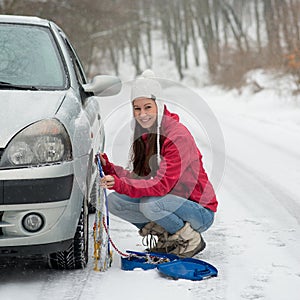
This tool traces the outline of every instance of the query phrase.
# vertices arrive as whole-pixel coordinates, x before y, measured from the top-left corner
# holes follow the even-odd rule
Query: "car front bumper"
[[[82,186],[74,176],[73,162],[67,162],[61,164],[14,170],[0,170],[0,255],[12,255],[17,253],[22,254],[26,253],[35,254],[41,254],[60,251],[66,248],[74,236],[76,229],[81,209],[82,201],[84,194],[81,189]],[[43,226],[38,232],[30,232],[25,229],[23,225],[24,216],[34,212],[43,218]]]

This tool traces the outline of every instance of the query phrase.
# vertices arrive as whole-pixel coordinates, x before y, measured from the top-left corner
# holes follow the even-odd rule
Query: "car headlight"
[[[5,150],[2,157],[0,166],[5,167],[28,166],[44,164],[55,163],[72,159],[72,152],[70,139],[63,125],[57,119],[47,119],[34,123],[23,130],[13,138]]]

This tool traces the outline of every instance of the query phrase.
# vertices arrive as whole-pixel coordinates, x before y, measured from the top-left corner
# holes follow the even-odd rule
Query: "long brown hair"
[[[158,168],[157,151],[157,119],[150,130],[145,129],[140,125],[136,122],[134,133],[134,140],[132,146],[132,155],[131,159],[133,164],[133,171],[136,175],[140,177],[149,176],[155,176],[156,172]],[[160,135],[160,147],[161,149],[162,140]],[[146,143],[142,136],[146,135]]]

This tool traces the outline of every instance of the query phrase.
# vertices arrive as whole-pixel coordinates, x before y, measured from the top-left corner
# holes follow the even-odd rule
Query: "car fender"
[[[82,103],[78,99],[73,93],[72,91],[69,91],[66,96],[62,104],[56,114],[56,118],[64,125],[70,137],[71,142],[72,146],[72,151],[74,170],[74,178],[77,182],[84,196],[86,193],[86,181],[88,166],[88,162],[90,151],[92,148],[92,139],[90,129],[90,123],[86,113],[82,106]]]

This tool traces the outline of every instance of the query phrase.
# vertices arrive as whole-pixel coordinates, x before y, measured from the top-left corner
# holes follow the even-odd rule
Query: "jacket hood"
[[[0,90],[0,101],[1,105],[0,116],[0,148],[5,148],[11,139],[24,128],[37,121],[48,118],[53,118],[65,96],[66,91],[30,91],[8,90]]]
[[[165,104],[164,109],[164,116],[165,116],[169,117],[178,122],[179,122],[179,118],[178,114],[170,112],[167,108]]]
[[[178,123],[180,119],[179,118],[178,114],[170,112],[167,108],[168,107],[164,106],[164,112],[162,122],[162,131],[165,131],[169,129],[177,123]]]

